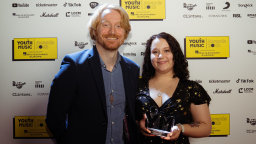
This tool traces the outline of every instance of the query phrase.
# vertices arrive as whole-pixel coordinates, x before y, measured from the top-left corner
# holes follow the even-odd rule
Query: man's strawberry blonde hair
[[[129,16],[125,10],[120,6],[112,4],[101,4],[103,5],[99,5],[94,12],[87,25],[87,27],[89,30],[90,36],[92,40],[96,40],[96,36],[94,35],[94,31],[96,31],[98,26],[100,22],[101,15],[104,10],[109,9],[115,10],[119,12],[121,16],[121,27],[125,30],[125,34],[124,38],[126,39],[128,35],[131,30],[131,26],[129,22]]]

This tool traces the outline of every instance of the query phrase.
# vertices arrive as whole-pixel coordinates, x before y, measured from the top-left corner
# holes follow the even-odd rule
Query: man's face
[[[111,50],[117,50],[124,42],[125,31],[121,26],[121,16],[119,12],[115,10],[107,9],[102,12],[99,25],[97,27],[97,31],[95,32],[96,38],[96,43],[97,43],[103,47],[104,49]]]

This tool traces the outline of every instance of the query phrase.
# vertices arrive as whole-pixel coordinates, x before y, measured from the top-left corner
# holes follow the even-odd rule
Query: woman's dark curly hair
[[[178,77],[181,81],[186,80],[190,79],[189,78],[188,63],[183,54],[180,46],[177,40],[171,35],[167,33],[163,32],[156,35],[151,36],[147,41],[146,46],[145,54],[144,58],[142,74],[142,78],[147,81],[154,77],[155,73],[155,70],[151,63],[151,57],[150,59],[151,53],[151,45],[153,40],[157,38],[161,38],[165,39],[170,47],[171,51],[173,55],[174,67],[173,67],[175,75],[174,76],[174,77]]]

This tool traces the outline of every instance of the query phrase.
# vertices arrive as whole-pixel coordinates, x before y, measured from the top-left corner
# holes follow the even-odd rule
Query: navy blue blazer
[[[47,125],[58,143],[79,144],[104,144],[106,139],[107,125],[107,121],[106,100],[102,72],[98,52],[95,46],[93,48],[67,55],[63,59],[60,70],[53,80],[51,87],[47,111],[46,121]],[[121,65],[125,90],[126,102],[126,108],[127,122],[130,142],[135,144],[139,142],[138,131],[135,119],[135,100],[137,87],[139,76],[139,66],[128,58],[121,56]],[[68,125],[66,128],[66,115],[68,119]]]

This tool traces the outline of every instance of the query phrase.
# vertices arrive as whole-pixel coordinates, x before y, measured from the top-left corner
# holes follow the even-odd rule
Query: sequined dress
[[[198,105],[206,103],[209,105],[211,99],[207,93],[201,85],[194,81],[187,80],[183,81],[180,80],[174,93],[173,96],[164,102],[161,107],[158,106],[154,100],[150,97],[149,92],[149,86],[148,81],[146,81],[142,79],[140,79],[138,87],[138,91],[136,99],[136,118],[138,121],[142,118],[142,114],[149,110],[150,107],[154,106],[158,108],[158,111],[167,116],[169,115],[175,117],[175,124],[179,123],[184,124],[189,124],[193,122],[192,115],[190,109],[190,104],[193,103],[196,105]],[[164,140],[159,137],[146,137],[142,134],[140,135],[141,139],[141,143],[144,144],[163,144],[161,143],[168,144],[189,144],[189,140],[188,137],[181,134],[177,140],[175,141],[170,141]],[[138,103],[143,103],[142,105]]]

